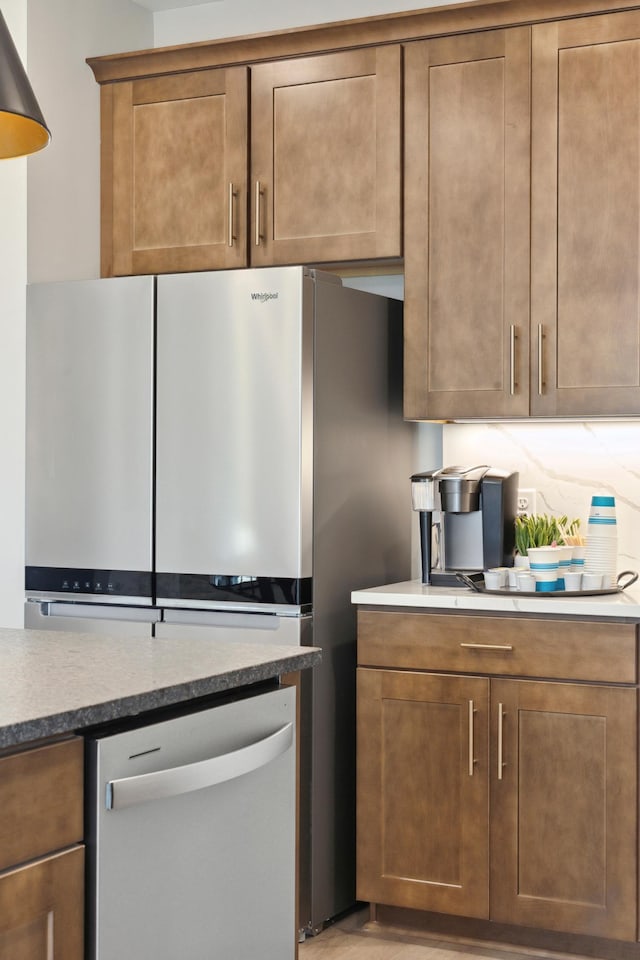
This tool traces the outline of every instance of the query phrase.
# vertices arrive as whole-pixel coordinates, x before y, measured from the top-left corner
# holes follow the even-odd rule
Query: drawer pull
[[[491,650],[497,650],[512,651],[514,646],[510,645],[490,644],[466,642],[461,642],[460,646],[464,648]]]
[[[474,766],[475,762],[474,755],[474,701],[469,699],[468,704],[469,738],[468,775],[473,776],[474,774]]]
[[[503,703],[498,703],[498,732],[497,755],[498,780],[503,780],[503,769],[505,765],[503,762],[503,721],[504,717],[503,708]]]

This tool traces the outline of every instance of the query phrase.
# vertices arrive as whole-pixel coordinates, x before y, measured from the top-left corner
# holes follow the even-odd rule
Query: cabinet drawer
[[[83,834],[83,740],[75,738],[0,757],[0,870],[32,859],[81,841]]]
[[[360,610],[358,614],[358,665],[409,669],[538,677],[616,683],[635,683],[637,679],[636,648],[636,626],[632,624],[570,620],[456,616],[435,614]]]

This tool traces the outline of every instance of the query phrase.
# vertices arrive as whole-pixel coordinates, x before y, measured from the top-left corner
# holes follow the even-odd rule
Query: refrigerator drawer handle
[[[277,616],[271,613],[267,614],[259,612],[246,614],[242,612],[203,611],[199,610],[195,611],[165,610],[162,622],[172,626],[188,626],[193,625],[207,627],[247,628],[272,631],[277,631],[279,624],[279,620]]]
[[[159,622],[160,614],[152,608],[120,606],[106,604],[46,601],[40,601],[40,611],[43,616],[85,619],[97,619],[152,623]]]
[[[294,733],[293,724],[289,722],[274,733],[259,741],[227,754],[185,765],[126,778],[109,781],[106,785],[106,810],[117,810],[141,803],[191,792],[237,778],[265,766],[287,751],[293,742]]]

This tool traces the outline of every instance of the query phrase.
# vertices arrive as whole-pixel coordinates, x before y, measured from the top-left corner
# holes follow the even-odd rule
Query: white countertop
[[[609,595],[569,597],[546,595],[530,597],[520,595],[516,592],[498,595],[475,592],[466,587],[444,587],[424,586],[419,579],[353,591],[351,595],[352,603],[357,604],[406,607],[443,610],[460,610],[480,612],[492,612],[538,614],[549,614],[559,616],[577,616],[600,619],[605,618],[635,620],[640,621],[640,581],[624,591]]]

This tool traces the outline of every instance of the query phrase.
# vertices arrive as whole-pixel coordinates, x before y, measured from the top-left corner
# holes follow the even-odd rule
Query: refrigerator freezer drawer
[[[54,600],[38,599],[31,598],[25,604],[25,627],[33,629],[88,633],[132,638],[141,637],[150,637],[152,633],[152,626],[160,617],[159,611],[148,607],[121,607],[105,604],[59,602]]]
[[[258,644],[277,644],[287,646],[299,646],[310,642],[312,616],[296,617],[286,617],[261,613],[185,610],[171,610],[165,609],[162,622],[156,625],[155,633],[157,637],[175,639],[188,636],[196,636],[219,641]]]

